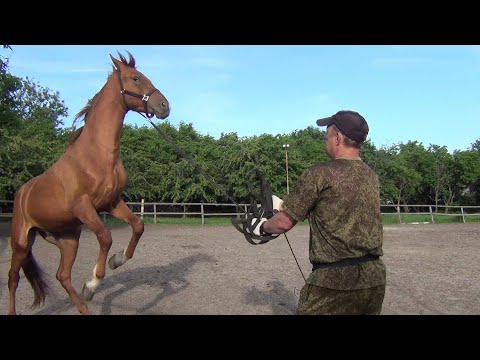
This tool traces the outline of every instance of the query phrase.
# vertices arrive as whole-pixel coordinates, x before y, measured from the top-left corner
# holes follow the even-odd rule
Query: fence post
[[[432,206],[430,205],[429,204],[429,209],[431,217],[432,223],[435,223],[432,210]]]
[[[202,225],[206,224],[205,223],[204,216],[204,205],[202,202],[201,207],[201,211]]]
[[[247,205],[243,205],[244,209],[244,213],[247,214]],[[240,219],[241,215],[242,214],[237,213],[236,218],[239,219]]]
[[[142,197],[141,202],[141,218],[143,221],[144,215],[144,200]]]
[[[157,205],[155,202],[154,207],[154,224],[158,223],[157,222]]]
[[[461,206],[461,211],[462,215],[463,223],[465,223],[465,218],[463,208],[463,206]]]

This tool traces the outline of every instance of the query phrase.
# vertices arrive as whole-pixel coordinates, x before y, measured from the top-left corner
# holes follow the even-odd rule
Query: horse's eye
[[[133,80],[136,82],[137,82],[141,79],[137,76],[136,76],[132,78],[134,79]]]

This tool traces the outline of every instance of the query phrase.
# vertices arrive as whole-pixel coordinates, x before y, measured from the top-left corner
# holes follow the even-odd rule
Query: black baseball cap
[[[341,110],[335,114],[330,117],[319,119],[316,122],[318,126],[326,126],[335,125],[339,131],[349,138],[359,143],[363,143],[365,141],[369,131],[369,128],[367,123],[363,116],[361,116],[358,112],[347,110]]]

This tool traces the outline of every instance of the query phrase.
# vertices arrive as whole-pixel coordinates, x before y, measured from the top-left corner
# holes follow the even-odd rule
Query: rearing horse
[[[109,55],[113,62],[113,70],[103,87],[78,115],[84,115],[85,125],[77,131],[77,137],[55,163],[42,174],[22,185],[15,196],[11,229],[11,240],[12,256],[8,284],[10,299],[9,314],[16,314],[15,295],[19,280],[19,272],[21,267],[34,292],[34,300],[32,307],[43,306],[48,288],[41,271],[32,254],[32,248],[37,232],[48,241],[58,246],[61,257],[56,277],[66,291],[81,314],[91,314],[85,302],[91,300],[105,274],[107,257],[112,243],[111,233],[99,216],[99,212],[104,211],[128,223],[132,228],[132,236],[127,247],[110,258],[109,265],[112,270],[123,264],[133,256],[137,244],[144,230],[144,223],[125,204],[120,197],[127,184],[127,174],[120,158],[120,138],[125,116],[128,111],[144,112],[148,118],[155,116],[161,119],[168,117],[170,109],[167,99],[143,74],[136,70],[134,57],[128,52],[129,60],[119,53],[120,61]],[[82,223],[97,235],[100,248],[92,279],[84,284],[81,297],[71,284],[71,271],[77,254]]]

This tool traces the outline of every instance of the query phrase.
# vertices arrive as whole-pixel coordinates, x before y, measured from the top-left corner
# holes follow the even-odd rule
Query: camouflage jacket
[[[310,230],[309,258],[311,263],[333,263],[348,258],[355,258],[370,254],[382,256],[383,228],[380,210],[379,181],[374,171],[359,158],[339,158],[328,162],[312,166],[304,171],[297,181],[294,190],[285,199],[282,209],[294,219],[300,222],[308,218]],[[320,268],[312,272],[308,278],[307,283],[329,288],[342,290],[363,289],[386,284],[386,270],[383,260],[379,259],[359,264],[339,267]]]

